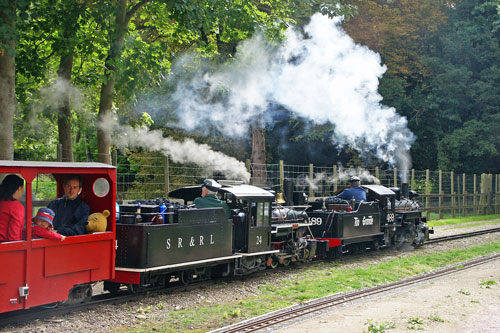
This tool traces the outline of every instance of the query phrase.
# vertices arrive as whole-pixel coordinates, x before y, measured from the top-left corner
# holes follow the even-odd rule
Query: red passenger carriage
[[[116,168],[109,165],[96,163],[40,162],[18,161],[0,161],[0,177],[9,174],[17,174],[25,180],[25,194],[22,202],[26,210],[26,218],[24,239],[20,241],[6,242],[0,243],[0,264],[2,268],[0,276],[0,313],[32,307],[70,299],[78,301],[83,300],[91,295],[90,283],[114,278],[115,248],[115,228]],[[63,196],[63,181],[68,174],[76,174],[81,176],[83,183],[80,198],[90,206],[90,213],[101,212],[107,208],[111,213],[107,220],[107,231],[99,233],[67,237],[63,242],[46,239],[31,239],[31,220],[34,215],[37,204],[33,194],[34,189],[38,185],[39,177],[48,177],[57,183],[57,193],[53,192],[53,199]]]

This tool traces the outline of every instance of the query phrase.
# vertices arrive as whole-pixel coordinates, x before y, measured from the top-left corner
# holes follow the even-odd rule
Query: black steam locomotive
[[[231,217],[227,220],[223,208],[194,208],[190,203],[201,194],[201,186],[196,186],[181,188],[169,193],[170,198],[183,199],[183,203],[164,200],[153,202],[133,202],[120,206],[120,216],[116,226],[116,238],[117,242],[115,279],[105,281],[105,289],[114,292],[125,283],[133,292],[149,287],[163,287],[171,283],[187,283],[216,276],[243,275],[259,270],[309,260],[335,257],[343,253],[356,252],[388,246],[420,245],[427,239],[430,232],[419,206],[413,198],[417,193],[408,191],[406,183],[401,189],[391,189],[378,185],[368,185],[362,186],[367,192],[367,202],[345,201],[331,199],[308,202],[304,194],[290,195],[297,200],[290,200],[285,207],[272,191],[253,186],[231,182],[221,182],[223,185],[218,194],[230,207]]]

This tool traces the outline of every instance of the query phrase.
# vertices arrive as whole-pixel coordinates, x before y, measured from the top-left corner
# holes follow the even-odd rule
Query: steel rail
[[[259,317],[250,319],[246,321],[215,330],[210,333],[254,332],[266,328],[307,315],[349,302],[401,288],[465,270],[492,261],[500,259],[500,253],[482,257],[456,264],[424,275],[419,275],[397,282],[362,290],[331,296],[294,306]]]
[[[467,233],[453,235],[435,238],[429,239],[430,240],[424,242],[424,245],[429,244],[459,239],[464,238],[477,236],[490,233],[499,232],[500,232],[500,228],[490,228],[492,229],[487,229],[479,231]]]

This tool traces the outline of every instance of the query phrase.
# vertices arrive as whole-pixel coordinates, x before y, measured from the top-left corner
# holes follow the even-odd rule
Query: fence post
[[[394,187],[395,187],[399,186],[396,184],[398,184],[397,179],[397,167],[394,167],[393,171],[394,183],[393,181]]]
[[[309,177],[311,186],[310,184],[309,187],[309,197],[314,197],[313,186],[312,187],[314,175],[314,167],[312,163],[310,163],[309,166]]]
[[[498,174],[496,175],[495,190],[495,201],[496,207],[495,211],[497,214],[500,213],[500,205],[499,201],[500,197],[499,195],[500,189],[500,185],[499,183],[500,179],[500,175]]]
[[[426,209],[426,214],[427,220],[430,220],[430,213],[429,209],[430,205],[430,170],[428,169],[426,169],[426,205],[425,203]]]
[[[493,176],[491,173],[487,175],[488,181],[488,214],[493,214],[494,210],[493,209]]]
[[[442,180],[442,170],[439,170],[439,192],[438,190],[439,196],[438,204],[439,210],[439,219],[443,219],[443,197]]]
[[[466,191],[467,193],[466,184],[466,173],[463,173],[462,182],[462,190],[463,198],[462,202],[463,206],[463,215],[466,216],[467,216],[467,196]]]
[[[475,173],[473,176],[473,203],[474,209],[473,207],[474,215],[478,215],[478,211],[477,200],[477,176]]]
[[[414,190],[415,190],[415,169],[412,168],[411,171],[411,189]]]
[[[334,193],[336,192],[338,188],[338,184],[337,165],[333,165],[333,175],[334,189],[333,187]]]
[[[284,164],[283,160],[280,160],[279,165],[279,171],[280,175],[279,176],[280,186],[280,190],[283,191],[284,173]]]
[[[454,191],[454,173],[455,172],[451,171],[451,175],[450,177],[451,183],[451,187],[450,191],[451,195],[451,201],[452,213],[452,217],[455,218],[456,216],[455,200]]]
[[[116,167],[117,167],[117,151],[115,148],[112,152],[112,165]]]
[[[167,197],[170,191],[169,182],[170,184],[169,173],[169,160],[168,156],[165,156],[164,159],[164,167],[165,191],[165,197]]]

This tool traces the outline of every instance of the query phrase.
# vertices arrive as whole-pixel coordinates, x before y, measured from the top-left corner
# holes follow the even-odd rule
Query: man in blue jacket
[[[54,200],[49,203],[48,208],[52,209],[55,213],[53,224],[54,229],[59,233],[66,236],[82,235],[85,234],[85,228],[88,223],[89,210],[89,206],[83,201],[79,197],[82,186],[82,179],[77,175],[69,175],[64,181],[63,185],[64,193],[63,197]]]
[[[358,177],[354,176],[349,179],[350,184],[350,188],[344,189],[341,193],[336,196],[333,197],[343,199],[348,201],[353,199],[357,201],[366,201],[366,192],[360,185],[360,178]]]
[[[230,216],[230,211],[228,205],[224,202],[218,199],[216,195],[217,192],[222,186],[213,179],[205,179],[202,186],[202,193],[201,197],[196,198],[193,202],[197,208],[223,207],[226,216],[229,220]]]

